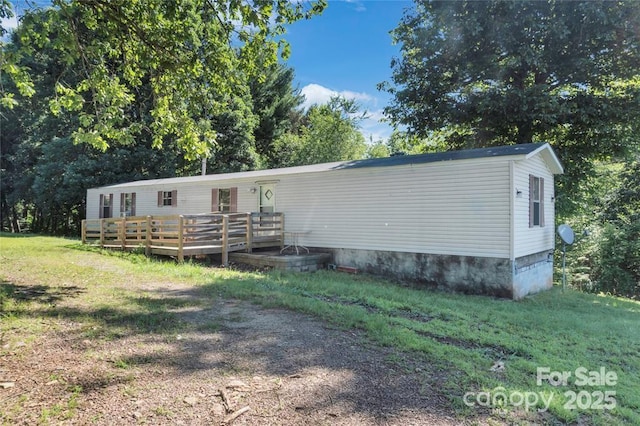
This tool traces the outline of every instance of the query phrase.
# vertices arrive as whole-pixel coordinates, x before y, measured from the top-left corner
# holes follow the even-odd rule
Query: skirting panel
[[[435,288],[471,294],[478,294],[508,298],[519,299],[525,296],[551,287],[553,280],[553,264],[547,261],[546,252],[518,259],[514,262],[501,258],[447,255],[385,251],[346,249],[325,249],[333,254],[334,264],[341,266],[353,267],[363,272],[390,277],[397,280],[419,284]]]

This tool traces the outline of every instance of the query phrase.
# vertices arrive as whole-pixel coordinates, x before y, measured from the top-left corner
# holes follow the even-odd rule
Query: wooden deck
[[[228,252],[241,251],[251,252],[253,248],[272,247],[282,247],[284,242],[284,213],[232,213],[226,214],[212,213],[208,214],[164,216],[141,216],[121,218],[89,219],[82,221],[82,244],[95,243],[104,248],[131,250],[143,247],[147,255],[163,255],[176,257],[180,261],[184,261],[185,256],[191,256],[222,253],[222,265],[228,265]]]

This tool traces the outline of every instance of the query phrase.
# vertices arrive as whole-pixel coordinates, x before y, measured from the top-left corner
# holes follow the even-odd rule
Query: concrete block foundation
[[[229,259],[233,262],[242,263],[258,267],[267,267],[280,270],[286,270],[300,272],[312,272],[320,269],[324,269],[331,260],[331,255],[328,253],[315,253],[296,255],[283,255],[278,251],[268,251],[266,252],[258,252],[250,253],[234,252],[229,254]]]
[[[549,289],[553,286],[553,263],[550,250],[518,258],[514,262],[514,278],[513,286],[514,290],[513,299],[519,299],[527,295],[532,294]]]
[[[354,267],[363,272],[390,277],[435,288],[471,294],[478,294],[516,299],[552,287],[553,264],[547,260],[547,252],[540,253],[511,261],[510,259],[483,257],[430,254],[348,249],[329,249],[333,256],[333,262],[337,265]]]

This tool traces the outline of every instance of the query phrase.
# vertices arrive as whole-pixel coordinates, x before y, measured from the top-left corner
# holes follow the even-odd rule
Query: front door
[[[276,196],[275,189],[275,184],[264,184],[260,186],[259,212],[264,213],[271,213],[275,212],[275,200]]]

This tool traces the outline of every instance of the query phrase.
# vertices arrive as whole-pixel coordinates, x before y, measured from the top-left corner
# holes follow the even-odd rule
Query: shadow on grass
[[[199,373],[221,377],[237,376],[250,378],[256,375],[277,376],[285,383],[280,391],[288,397],[291,409],[298,413],[334,412],[343,415],[382,420],[406,412],[444,412],[448,416],[455,415],[443,395],[434,390],[434,382],[444,373],[431,371],[423,362],[398,353],[392,348],[376,347],[364,339],[361,332],[337,330],[308,315],[283,310],[260,307],[244,302],[218,299],[217,293],[236,283],[235,279],[221,280],[210,285],[183,289],[159,288],[118,296],[119,305],[98,306],[87,302],[64,305],[63,300],[77,298],[85,293],[85,289],[73,286],[60,288],[46,285],[21,286],[3,282],[3,294],[15,304],[33,302],[27,309],[15,309],[12,315],[33,318],[49,318],[81,326],[64,331],[64,344],[74,348],[83,348],[86,341],[113,341],[133,343],[119,354],[112,367],[116,374],[79,375],[77,381],[68,385],[79,385],[84,393],[94,393],[114,384],[128,382],[128,370],[135,368],[146,369],[161,365],[171,370],[175,380],[187,380]],[[151,346],[161,344],[165,349],[157,352],[146,348],[146,343]],[[299,382],[310,379],[309,385],[299,389]],[[319,381],[316,374],[326,378]]]
[[[35,302],[43,304],[53,304],[65,298],[76,297],[86,292],[86,289],[76,286],[67,286],[53,287],[41,284],[25,285],[16,284],[2,280],[0,283],[0,309],[10,300],[17,302]]]

